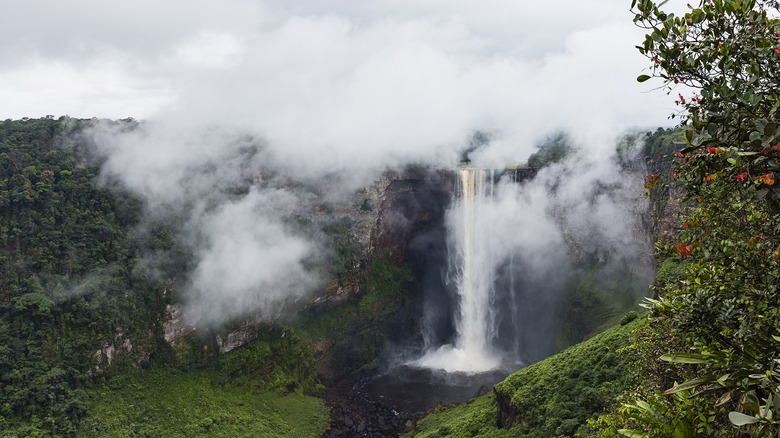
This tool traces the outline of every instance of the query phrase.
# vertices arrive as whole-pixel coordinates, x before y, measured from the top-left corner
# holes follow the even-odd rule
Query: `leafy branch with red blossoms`
[[[632,0],[635,24],[648,32],[637,50],[649,60],[647,70],[636,79],[640,82],[659,80],[661,89],[676,95],[675,104],[681,109],[671,117],[680,117],[685,147],[673,155],[675,178],[657,178],[679,187],[685,195],[682,201],[685,214],[673,245],[658,245],[664,265],[676,265],[679,275],[671,280],[660,277],[647,304],[652,327],[665,331],[655,339],[657,349],[670,348],[660,359],[667,364],[663,372],[675,374],[677,382],[665,388],[649,383],[634,394],[641,400],[624,406],[625,427],[619,432],[625,436],[676,436],[685,437],[780,436],[780,186],[776,179],[780,171],[780,3],[776,0],[724,0],[700,1],[680,16],[662,10],[666,1]],[[695,92],[690,98],[675,90],[682,85]],[[675,338],[685,345],[684,352],[671,342]],[[645,376],[647,382],[654,382],[652,376]]]

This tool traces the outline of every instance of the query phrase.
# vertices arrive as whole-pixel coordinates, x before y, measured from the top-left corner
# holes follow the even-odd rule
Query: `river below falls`
[[[447,373],[443,371],[407,366],[398,366],[382,374],[356,379],[347,379],[331,387],[326,395],[326,401],[331,411],[331,425],[323,437],[396,437],[407,429],[407,424],[421,418],[429,411],[440,405],[455,404],[462,403],[474,397],[491,391],[494,384],[504,379],[512,370],[500,370],[478,374],[460,373]]]
[[[494,371],[476,374],[462,373],[448,373],[438,370],[405,366],[401,366],[392,369],[386,373],[375,377],[369,380],[364,384],[363,389],[369,396],[398,411],[413,414],[426,412],[442,404],[455,404],[462,403],[476,396],[492,390],[492,386],[505,378],[510,373],[505,370]]]

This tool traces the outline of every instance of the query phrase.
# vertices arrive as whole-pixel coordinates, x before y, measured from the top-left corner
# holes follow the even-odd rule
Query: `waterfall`
[[[493,172],[480,169],[459,169],[456,201],[448,216],[448,249],[450,256],[448,279],[456,291],[459,311],[456,320],[456,335],[454,345],[446,345],[429,352],[414,364],[426,367],[444,369],[448,371],[479,372],[497,368],[501,363],[491,350],[491,341],[494,334],[494,317],[492,308],[495,261],[488,245],[490,226],[479,213],[493,198]]]
[[[456,208],[460,210],[461,223],[453,231],[455,241],[454,250],[450,250],[460,268],[455,279],[460,308],[458,322],[456,347],[481,357],[486,355],[486,346],[488,342],[488,314],[490,299],[492,272],[487,272],[490,267],[485,265],[488,254],[484,252],[485,246],[478,239],[479,226],[478,219],[479,209],[486,201],[485,184],[485,170],[461,169],[459,173],[459,194]]]

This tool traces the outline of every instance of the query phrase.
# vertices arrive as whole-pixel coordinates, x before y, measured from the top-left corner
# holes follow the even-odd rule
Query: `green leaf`
[[[660,359],[671,363],[700,364],[708,363],[707,357],[700,354],[692,353],[669,353],[661,356]]]
[[[732,411],[728,415],[729,419],[731,423],[737,426],[742,426],[755,423],[759,421],[759,419],[753,416],[749,416],[739,412]]]
[[[765,124],[763,131],[764,132],[764,136],[768,137],[773,136],[778,126],[776,123],[772,122]]]
[[[653,415],[657,415],[656,411],[654,410],[650,404],[642,400],[637,400],[636,403],[636,407],[648,413]]]
[[[716,402],[715,406],[718,407],[723,405],[729,402],[733,399],[734,395],[734,392],[728,392],[724,394],[723,394]],[[719,382],[720,384],[720,379]]]
[[[618,432],[622,435],[631,438],[646,438],[647,436],[639,431],[630,429],[619,429]]]
[[[637,81],[641,83],[642,82],[644,82],[651,78],[651,76],[644,74],[643,75],[639,75],[637,78]]]
[[[694,436],[692,428],[690,422],[685,419],[681,419],[677,424],[673,432],[672,437],[675,438],[693,438]]]
[[[682,391],[698,387],[705,384],[714,382],[715,380],[713,376],[707,376],[699,378],[693,379],[686,381],[681,384],[675,386],[663,392],[664,395],[670,395]]]

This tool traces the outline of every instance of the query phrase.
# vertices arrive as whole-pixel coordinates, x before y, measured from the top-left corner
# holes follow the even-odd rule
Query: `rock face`
[[[380,248],[394,260],[401,262],[407,258],[407,247],[413,235],[441,220],[450,198],[453,185],[451,172],[443,171],[412,170],[400,173],[386,172],[369,184],[346,195],[330,194],[326,183],[311,190],[318,202],[311,202],[301,211],[295,213],[296,218],[320,227],[336,230],[332,239],[351,242],[355,252],[344,269],[357,271],[366,263],[373,251]],[[184,317],[184,307],[180,302],[167,306],[164,327],[164,340],[175,347],[181,344],[186,337],[198,328]],[[325,289],[321,295],[313,298],[310,307],[330,305],[348,299],[360,293],[356,275],[352,278],[327,280],[333,284]],[[222,353],[232,350],[256,338],[256,324],[251,315],[240,327],[227,333],[217,335],[215,340]]]
[[[494,394],[497,404],[497,408],[496,427],[500,429],[503,428],[508,427],[516,423],[519,416],[519,413],[514,410],[511,406],[511,402],[509,397],[498,393],[494,388]]]
[[[672,243],[678,234],[680,226],[680,218],[683,214],[682,207],[683,190],[674,184],[665,190],[651,194],[651,212],[650,216],[652,223],[652,230],[654,241],[664,244]]]
[[[118,354],[129,354],[133,352],[134,345],[131,339],[127,338],[125,332],[120,330],[116,334],[112,342],[104,341],[101,348],[96,351],[93,355],[93,371],[101,371],[107,369],[116,359]],[[144,351],[136,351],[132,358],[138,363],[144,362],[149,358],[149,354]]]
[[[180,303],[171,304],[166,306],[166,320],[163,327],[164,331],[164,338],[166,342],[175,347],[184,337],[196,330],[196,327],[186,322],[183,316],[184,306]]]
[[[371,248],[382,248],[398,260],[405,260],[409,243],[415,235],[442,222],[445,211],[449,204],[454,186],[454,174],[449,171],[440,171],[430,172],[420,171],[401,174],[390,180],[384,191],[375,224],[372,231]]]
[[[398,412],[373,399],[361,390],[362,381],[346,383],[344,387],[334,387],[326,395],[326,401],[331,411],[331,425],[322,437],[365,437],[378,438],[398,436],[407,429],[407,421],[415,420],[408,414]]]
[[[241,327],[222,336],[216,336],[216,342],[221,355],[250,342],[258,337],[258,333],[256,325],[252,324],[248,321],[245,321]]]

